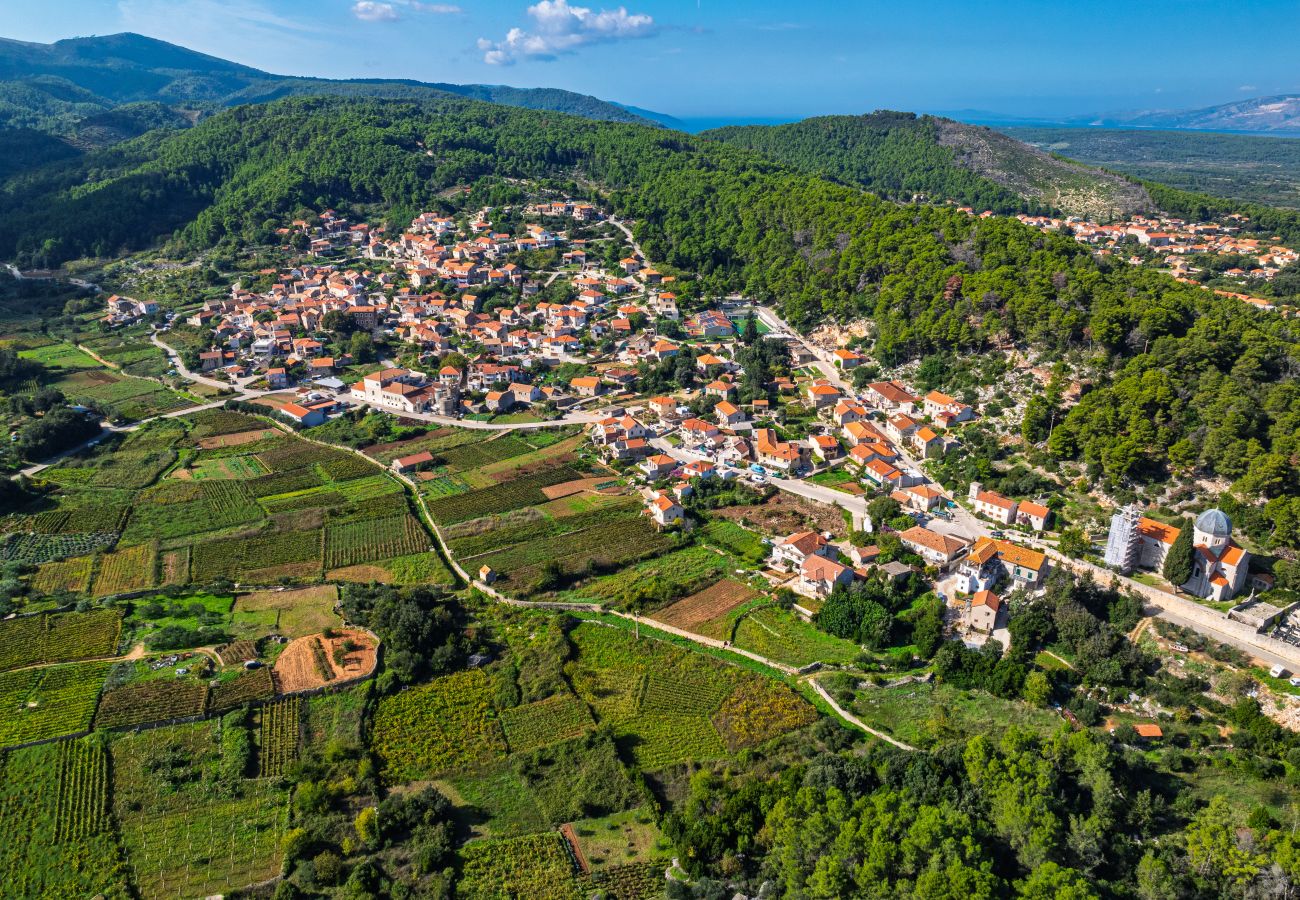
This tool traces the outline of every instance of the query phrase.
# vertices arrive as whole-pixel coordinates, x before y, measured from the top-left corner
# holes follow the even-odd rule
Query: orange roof
[[[1142,516],[1139,520],[1138,530],[1141,535],[1168,544],[1172,545],[1179,534],[1180,529]]]
[[[1001,602],[1000,598],[995,594],[988,590],[982,590],[973,595],[971,602],[973,606],[987,606],[995,612],[999,609]]]
[[[1133,726],[1135,731],[1140,737],[1147,738],[1159,738],[1163,736],[1163,732],[1160,726],[1154,723],[1138,723]]]
[[[1045,518],[1050,514],[1050,510],[1046,507],[1031,501],[1022,501],[1019,505],[1019,511],[1024,513],[1029,516]]]
[[[900,537],[904,543],[913,543],[951,556],[961,549],[965,544],[961,541],[951,537],[934,532],[921,526],[914,526],[901,533]]]
[[[1040,571],[1045,563],[1046,557],[1043,553],[1004,541],[996,541],[999,554],[1004,562],[1024,568]]]

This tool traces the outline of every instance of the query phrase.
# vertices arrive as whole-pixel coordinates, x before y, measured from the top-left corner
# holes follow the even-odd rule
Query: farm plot
[[[119,531],[130,508],[128,504],[108,502],[96,498],[95,506],[72,506],[44,512],[27,518],[24,522],[24,530],[46,534],[101,532]]]
[[[407,512],[396,516],[329,526],[326,532],[325,564],[327,568],[339,568],[373,560],[407,555],[429,549],[431,540],[417,520]]]
[[[203,497],[206,484],[188,484],[181,481],[166,484],[167,490],[155,496],[144,496],[134,508],[122,538],[127,541],[180,538],[257,522],[264,517],[261,509],[254,505],[217,507]],[[196,495],[188,499],[179,499],[186,496],[182,491],[193,488]]]
[[[94,583],[94,597],[101,597],[143,590],[154,586],[157,550],[156,543],[147,543],[117,550],[101,557]]]
[[[99,367],[100,363],[73,345],[65,343],[54,343],[39,348],[19,350],[18,354],[20,358],[35,360],[50,368],[69,369],[94,369]]]
[[[48,614],[20,617],[0,622],[0,671],[40,663],[66,662],[112,655],[115,651],[120,634],[122,614],[120,610],[100,609],[79,613]]]
[[[223,666],[240,665],[246,661],[255,660],[257,656],[256,646],[252,640],[237,640],[216,649],[216,653]]]
[[[373,672],[377,661],[375,640],[366,632],[354,629],[333,631],[328,635],[310,635],[292,640],[276,659],[273,670],[278,692],[285,693],[314,689],[335,681],[348,681],[366,676]]]
[[[319,467],[326,477],[335,482],[340,482],[374,475],[377,470],[375,465],[354,454],[340,451],[336,451],[319,463]]]
[[[293,697],[281,700],[263,707],[260,711],[260,722],[258,748],[259,773],[261,777],[272,777],[285,775],[298,758],[302,720],[302,704],[299,698]]]
[[[301,440],[285,437],[276,440],[270,447],[259,452],[258,456],[263,465],[272,472],[285,472],[308,467],[331,458],[338,452]]]
[[[92,571],[93,556],[83,556],[42,564],[31,580],[31,586],[39,592],[48,594],[63,591],[82,593],[88,590]]]
[[[746,585],[730,579],[723,579],[703,590],[676,602],[655,614],[657,620],[678,628],[689,630],[702,623],[725,615],[736,607],[756,597],[758,593]]]
[[[322,533],[319,529],[209,542],[194,545],[191,554],[192,581],[204,583],[223,578],[234,580],[256,581],[263,576],[268,581],[276,581],[280,576],[270,571],[283,567],[283,574],[296,574],[300,577],[319,577],[320,568]]]
[[[155,679],[126,685],[104,692],[100,698],[94,721],[95,728],[124,727],[201,715],[206,708],[208,691],[206,683],[191,680],[171,679]]]
[[[93,476],[90,483],[96,486],[119,488],[141,489],[150,485],[177,460],[176,453],[169,449],[124,451],[94,456]]]
[[[533,900],[578,900],[585,896],[575,878],[576,870],[569,846],[562,836],[555,831],[510,839],[473,842],[461,849],[462,870],[457,885],[458,896],[471,900],[494,900],[505,897],[529,898]]]
[[[287,819],[287,796],[273,781],[245,780],[227,784],[225,791],[213,791],[203,772],[217,768],[218,746],[212,722],[151,730],[117,739],[113,744],[113,806],[140,896],[146,899],[222,895],[278,875],[282,865],[280,842]]]
[[[57,534],[40,534],[29,532],[11,532],[0,536],[0,561],[14,561],[37,565],[70,557],[86,555],[113,546],[119,536],[114,532]]]
[[[259,517],[259,511],[246,485],[238,481],[204,481],[201,485],[203,499],[221,520],[247,521]]]
[[[108,786],[106,753],[100,741],[90,738],[74,741],[65,741],[8,752],[0,763],[0,881],[7,897],[104,897],[108,900],[123,900],[131,896],[125,861],[108,817]]]
[[[247,483],[247,488],[252,496],[259,499],[268,497],[295,493],[322,486],[323,482],[317,473],[308,468],[261,476]]]
[[[731,573],[735,567],[733,559],[698,545],[693,545],[669,552],[626,568],[615,574],[600,577],[559,595],[561,599],[582,602],[597,602],[622,607],[636,603],[655,608],[700,591]]]
[[[243,455],[241,456],[222,456],[214,458],[200,457],[188,470],[190,479],[202,481],[236,479],[253,479],[267,474],[267,470],[254,455]]]
[[[852,662],[861,652],[861,648],[853,642],[825,633],[788,610],[775,607],[750,610],[737,618],[731,638],[737,647],[798,667],[817,662],[844,664]]]
[[[780,686],[739,668],[653,640],[638,640],[623,630],[585,623],[569,634],[577,653],[565,668],[578,695],[595,710],[602,724],[611,724],[619,748],[647,772],[693,759],[709,759],[725,756],[728,750],[715,718],[737,688],[748,685],[748,691],[760,696],[764,688]],[[791,713],[763,728],[761,734],[774,736],[790,729],[795,718]],[[721,720],[732,730],[725,736],[738,745],[753,736],[747,733],[739,735],[734,710]]]
[[[373,582],[403,586],[408,585],[433,584],[448,585],[455,583],[455,577],[437,553],[428,551],[331,570],[327,571],[327,579],[357,583],[368,583]]]
[[[506,435],[495,439],[470,443],[450,449],[438,451],[437,455],[441,457],[447,467],[458,472],[481,467],[532,452],[533,448],[521,440],[511,435]]]
[[[209,699],[210,707],[215,710],[229,709],[244,703],[271,698],[275,693],[275,686],[270,669],[265,667],[241,673],[233,679],[223,681],[211,688]]]
[[[713,722],[729,750],[735,752],[743,748],[756,745],[813,722],[817,719],[817,713],[811,705],[784,685],[762,680],[748,680],[740,685],[726,698],[713,718]]]
[[[75,733],[88,729],[99,692],[108,671],[109,663],[82,663],[35,669],[26,669],[0,674],[0,746],[11,746]]]
[[[263,423],[254,417],[245,414],[222,409],[212,409],[201,411],[186,417],[193,425],[193,436],[197,439],[207,439],[232,435],[246,435],[252,433],[266,433],[274,430],[263,427]],[[231,443],[244,443],[258,438],[249,438]]]
[[[382,699],[376,708],[373,726],[373,747],[389,783],[397,783],[431,777],[450,770],[463,771],[484,766],[503,757],[505,743],[500,724],[494,717],[490,701],[491,689],[485,674],[477,669],[441,677],[431,682]]]
[[[333,585],[321,585],[294,590],[256,592],[238,596],[235,605],[236,618],[241,613],[275,613],[274,629],[280,633],[291,638],[318,633],[341,624],[340,617],[333,611],[338,599],[338,588]]]
[[[428,503],[430,514],[439,524],[451,524],[545,502],[546,498],[541,489],[548,486],[577,479],[582,475],[564,464],[541,470],[541,471],[493,486],[463,494],[438,498]]]
[[[527,752],[579,736],[595,726],[586,704],[573,695],[564,694],[502,711],[500,716],[507,742],[512,753]]]

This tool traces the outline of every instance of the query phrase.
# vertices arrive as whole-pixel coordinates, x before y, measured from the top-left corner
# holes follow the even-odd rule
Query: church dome
[[[1195,520],[1195,529],[1199,532],[1217,538],[1230,538],[1232,526],[1229,517],[1219,509],[1210,509],[1201,513]]]

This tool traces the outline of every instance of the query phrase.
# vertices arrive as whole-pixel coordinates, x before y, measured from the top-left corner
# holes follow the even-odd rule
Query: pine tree
[[[1185,521],[1177,537],[1166,555],[1162,570],[1163,577],[1177,588],[1185,584],[1192,578],[1194,561],[1193,530],[1191,523]]]

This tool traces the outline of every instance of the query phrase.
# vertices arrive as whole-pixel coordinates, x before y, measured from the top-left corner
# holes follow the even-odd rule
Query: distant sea
[[[798,116],[774,117],[677,117],[682,129],[691,133],[697,133],[707,130],[729,126],[754,125],[776,125],[799,121],[804,117]]]

